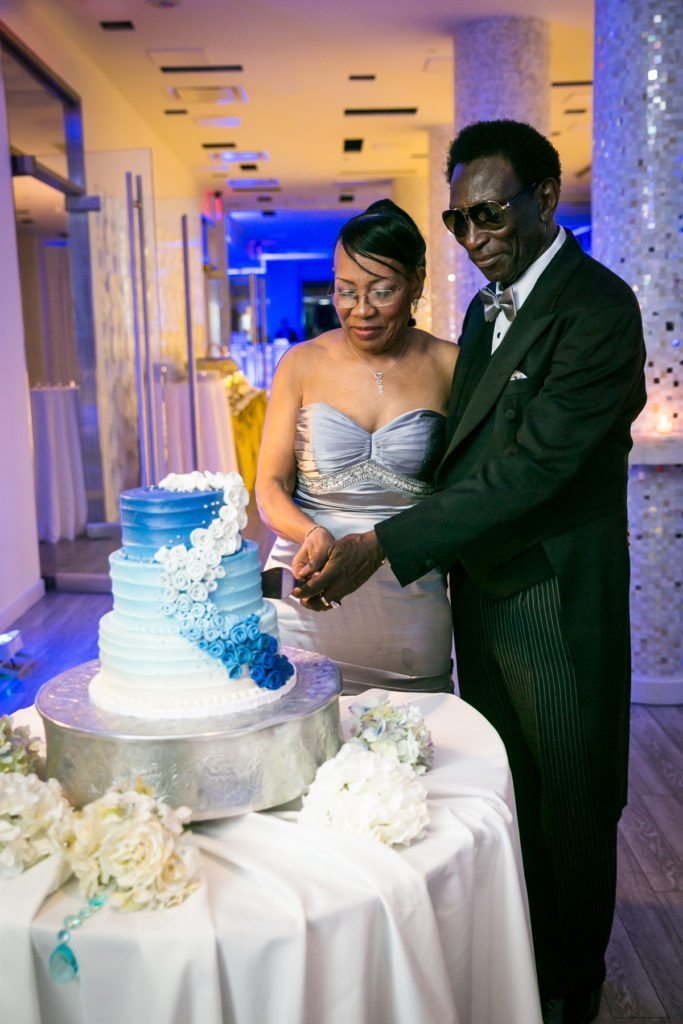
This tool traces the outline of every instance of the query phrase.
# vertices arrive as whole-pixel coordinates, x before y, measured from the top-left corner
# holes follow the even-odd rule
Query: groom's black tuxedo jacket
[[[644,405],[644,348],[640,311],[632,289],[606,268],[587,256],[569,232],[564,245],[539,278],[496,352],[490,356],[493,325],[485,323],[481,301],[476,296],[465,316],[449,409],[446,452],[437,471],[437,492],[419,504],[376,527],[397,578],[405,585],[436,566],[447,572],[459,561],[472,579],[492,596],[505,596],[543,578],[551,572],[543,542],[599,518],[625,512],[628,452],[631,446],[630,425]],[[517,371],[525,377],[512,379]]]
[[[605,694],[589,693],[596,670],[600,676],[612,657],[622,697],[628,686],[628,561],[626,507],[627,463],[631,443],[630,426],[645,403],[643,366],[645,357],[640,310],[631,288],[609,270],[586,255],[569,232],[563,246],[539,278],[494,355],[490,355],[493,325],[485,323],[481,301],[476,296],[465,316],[449,409],[446,451],[438,470],[436,492],[414,507],[378,525],[376,530],[398,580],[405,585],[435,567],[467,576],[485,596],[503,598],[554,575],[559,579],[563,618],[584,697],[601,707],[595,722],[603,722],[615,708]]]

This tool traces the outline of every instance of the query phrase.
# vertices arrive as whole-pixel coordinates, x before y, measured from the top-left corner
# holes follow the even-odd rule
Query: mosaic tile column
[[[540,18],[511,16],[478,19],[462,24],[454,37],[455,91],[455,134],[472,121],[506,118],[529,123],[546,136],[550,131],[550,37],[548,24]],[[470,263],[461,247],[457,245],[458,251],[456,272],[456,307],[458,328],[472,297],[486,282],[482,274]]]
[[[648,405],[636,425],[629,498],[632,547],[633,700],[652,703],[683,703],[683,414],[680,397],[683,374],[683,120],[683,23],[680,0],[596,0],[594,97],[593,186],[593,254],[632,285],[642,308],[648,357],[647,370]]]

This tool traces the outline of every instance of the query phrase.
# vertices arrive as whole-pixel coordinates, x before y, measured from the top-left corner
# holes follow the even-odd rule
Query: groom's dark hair
[[[472,123],[463,128],[451,144],[448,156],[446,176],[449,185],[456,165],[469,163],[482,157],[501,156],[509,162],[524,187],[551,177],[560,184],[561,170],[559,154],[551,142],[529,124],[512,120],[492,120]]]

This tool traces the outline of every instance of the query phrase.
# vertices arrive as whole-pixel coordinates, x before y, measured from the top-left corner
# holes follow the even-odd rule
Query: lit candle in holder
[[[673,424],[671,418],[665,414],[661,414],[657,420],[655,426],[657,433],[662,435],[671,433],[673,429]]]

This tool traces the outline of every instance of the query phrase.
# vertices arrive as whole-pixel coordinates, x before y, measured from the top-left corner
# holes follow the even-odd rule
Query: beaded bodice
[[[377,521],[413,504],[433,491],[431,480],[444,448],[445,417],[433,410],[415,409],[400,415],[374,432],[369,432],[352,418],[326,403],[317,402],[303,406],[298,413],[295,447],[297,470],[295,499],[306,510],[370,515]]]

